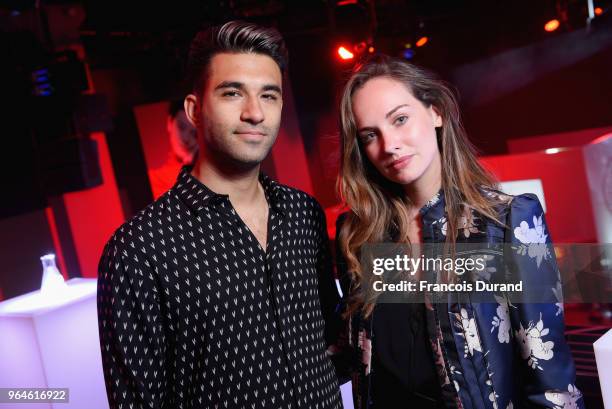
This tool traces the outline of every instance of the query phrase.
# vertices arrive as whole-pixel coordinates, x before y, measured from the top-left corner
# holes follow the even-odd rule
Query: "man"
[[[155,200],[172,187],[182,166],[193,164],[197,154],[198,149],[197,138],[197,132],[195,128],[189,121],[184,110],[184,100],[175,100],[170,102],[166,122],[166,127],[171,149],[168,153],[166,162],[160,167],[149,171],[149,178],[153,195]]]
[[[240,22],[230,22],[197,35],[191,45],[189,60],[193,91],[185,100],[185,112],[198,131],[200,149],[194,167],[183,168],[173,188],[117,231],[107,245],[99,266],[98,310],[103,363],[110,407],[118,408],[340,408],[339,389],[332,365],[326,354],[324,317],[332,314],[338,299],[331,271],[324,214],[315,200],[302,192],[279,184],[259,173],[260,164],[273,145],[279,129],[282,104],[282,73],[287,61],[284,43],[278,31]]]

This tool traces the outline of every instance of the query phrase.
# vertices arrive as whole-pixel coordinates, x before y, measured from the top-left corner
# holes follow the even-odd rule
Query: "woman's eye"
[[[362,134],[360,138],[362,143],[367,143],[373,140],[376,136],[377,135],[373,132],[368,132],[370,133]]]
[[[404,124],[408,119],[408,117],[403,115],[398,117],[397,117],[395,121],[398,124]]]

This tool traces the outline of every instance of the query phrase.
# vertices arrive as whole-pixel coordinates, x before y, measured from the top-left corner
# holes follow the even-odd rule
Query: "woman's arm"
[[[506,234],[506,264],[515,278],[523,281],[523,293],[526,297],[523,302],[514,302],[515,308],[509,309],[513,334],[517,343],[525,397],[532,404],[542,407],[556,408],[563,407],[585,407],[580,391],[575,386],[575,369],[570,350],[566,342],[564,332],[565,328],[561,301],[556,297],[561,295],[557,290],[560,277],[550,236],[539,201],[535,195],[525,194],[514,198],[511,205],[507,223],[509,228]]]

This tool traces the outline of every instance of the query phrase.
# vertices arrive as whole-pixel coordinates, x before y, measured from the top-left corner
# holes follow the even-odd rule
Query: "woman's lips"
[[[411,160],[414,155],[406,155],[397,159],[389,164],[388,167],[393,169],[396,170],[400,170],[408,166]]]

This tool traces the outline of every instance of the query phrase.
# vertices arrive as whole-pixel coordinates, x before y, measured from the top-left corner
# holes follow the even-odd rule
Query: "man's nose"
[[[261,123],[264,119],[264,114],[259,101],[257,97],[250,97],[246,99],[241,115],[241,120],[252,124],[256,124]]]

